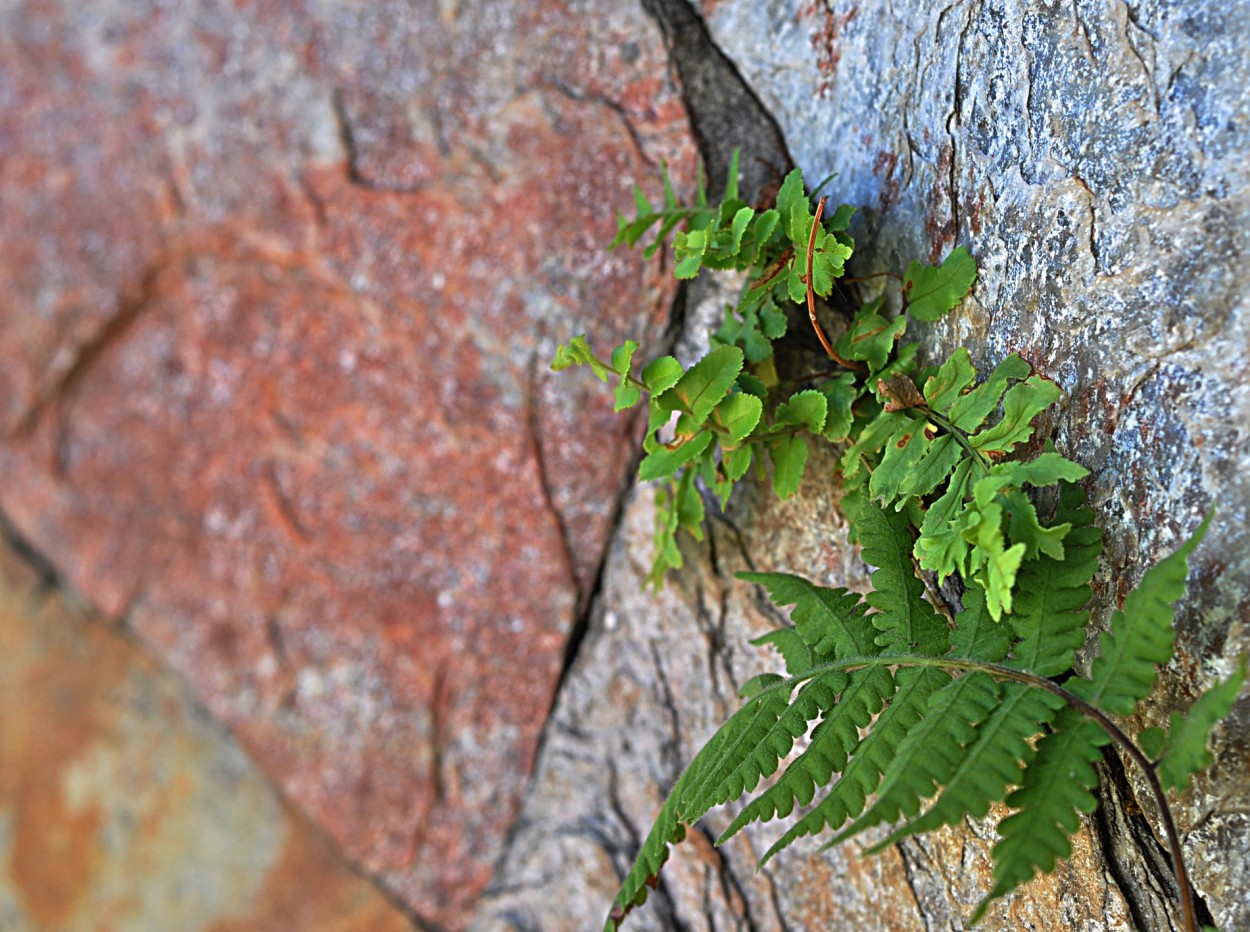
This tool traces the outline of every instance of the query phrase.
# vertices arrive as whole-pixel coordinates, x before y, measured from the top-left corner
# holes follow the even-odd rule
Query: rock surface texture
[[[1245,262],[1250,245],[1250,3],[865,3],[738,0],[235,3],[0,0],[0,509],[13,537],[172,670],[299,809],[420,924],[439,929],[595,929],[668,787],[760,663],[748,640],[777,621],[737,569],[799,570],[828,583],[860,585],[865,573],[839,519],[828,463],[814,463],[798,498],[779,504],[764,487],[739,496],[659,597],[638,592],[649,561],[650,491],[628,487],[637,429],[588,374],[545,371],[554,343],[584,329],[600,347],[632,335],[649,354],[698,346],[717,298],[705,285],[675,293],[664,258],[601,252],[636,179],[654,193],[661,158],[691,192],[696,140],[715,173],[741,145],[748,192],[759,192],[795,162],[814,180],[836,171],[835,197],[860,207],[854,275],[891,270],[968,245],[982,268],[972,299],[927,339],[934,356],[962,344],[983,364],[1016,350],[1066,390],[1055,442],[1082,465],[1108,543],[1097,597],[1100,617],[1214,505],[1220,506],[1178,619],[1179,653],[1140,724],[1158,724],[1250,651],[1250,309]],[[866,860],[852,844],[816,856],[799,844],[756,873],[766,831],[713,848],[721,813],[683,845],[648,906],[629,920],[636,929],[960,929],[988,885],[989,824],[946,830]],[[13,851],[29,807],[55,806],[34,858],[8,855],[0,879],[0,924],[35,928],[97,919],[31,912],[59,902],[57,845],[72,837],[76,889],[93,891],[120,830],[104,795],[124,786],[124,761],[168,753],[157,726],[111,725],[109,754],[9,728],[0,747],[0,854]],[[1109,791],[1067,866],[995,906],[983,928],[1170,929],[1167,870],[1130,771],[1108,758]],[[1210,917],[1227,929],[1250,928],[1250,708],[1244,698],[1217,736],[1218,765],[1176,803],[1195,886]],[[113,688],[123,666],[101,622],[8,623],[4,674],[29,708],[73,734],[84,712],[56,697]],[[342,865],[309,840],[288,890],[327,888],[327,904],[303,928],[389,928],[401,915],[372,890],[316,878]],[[151,811],[212,809],[199,823],[252,830],[231,779],[219,806],[203,803],[216,750],[174,792],[152,795]],[[43,761],[74,762],[59,795],[20,782]],[[38,663],[70,683],[52,698],[33,690]],[[275,834],[248,855],[287,863]],[[181,705],[150,700],[162,722],[181,721]],[[75,651],[104,657],[93,672]]]
[[[1249,444],[1250,303],[1243,266],[1250,240],[1250,66],[1238,47],[1250,24],[1248,5],[1147,3],[876,5],[721,0],[700,5],[713,39],[778,121],[794,159],[811,179],[837,172],[834,196],[863,208],[854,231],[860,247],[852,275],[902,269],[913,257],[934,260],[964,244],[979,258],[981,281],[956,318],[933,330],[928,342],[934,356],[962,344],[987,365],[1016,350],[1068,392],[1054,434],[1061,449],[1093,471],[1088,486],[1108,541],[1096,604],[1103,620],[1149,565],[1172,549],[1213,505],[1219,508],[1178,617],[1179,652],[1139,725],[1160,724],[1250,651]],[[778,505],[766,490],[737,504],[656,607],[635,593],[647,565],[649,503],[640,492],[616,540],[592,628],[557,706],[517,835],[481,914],[480,928],[590,928],[613,886],[605,873],[623,870],[681,767],[735,704],[734,687],[761,667],[746,639],[770,626],[767,608],[730,575],[742,568],[802,571],[841,585],[861,574],[837,520],[835,489],[811,475],[797,501]],[[863,861],[852,843],[818,856],[789,849],[757,874],[754,861],[777,832],[740,837],[718,850],[708,843],[726,823],[711,819],[676,855],[654,897],[630,922],[640,929],[960,929],[988,886],[989,827],[952,828]],[[1073,862],[994,907],[984,928],[1173,929],[1167,863],[1147,824],[1154,810],[1127,767],[1109,757],[1102,808],[1080,834]],[[1250,710],[1244,697],[1217,735],[1218,765],[1175,802],[1195,887],[1209,916],[1225,928],[1250,927],[1250,821]],[[583,870],[593,904],[567,876]]]
[[[97,606],[152,646],[306,812],[362,866],[431,923],[457,927],[488,878],[516,809],[574,629],[591,592],[633,453],[633,425],[616,417],[596,384],[548,390],[550,352],[573,326],[658,341],[673,297],[660,267],[631,254],[601,255],[635,177],[655,178],[662,158],[688,183],[695,155],[658,31],[640,8],[612,3],[102,3],[0,2],[0,505],[15,530]]]

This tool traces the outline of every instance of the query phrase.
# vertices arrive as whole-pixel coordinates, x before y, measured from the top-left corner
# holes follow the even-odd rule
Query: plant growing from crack
[[[816,298],[829,298],[853,248],[846,205],[825,218],[823,196],[813,208],[797,168],[780,185],[775,206],[760,211],[738,198],[736,156],[723,201],[713,208],[700,184],[693,207],[680,206],[665,172],[663,205],[655,208],[637,191],[635,219],[621,218],[615,244],[635,245],[655,226],[650,256],[673,234],[676,278],[689,280],[703,268],[745,271],[747,281],[704,357],[689,368],[664,355],[634,373],[635,342],[627,341],[600,359],[582,335],[557,349],[553,369],[584,365],[613,386],[617,411],[647,401],[649,420],[639,478],[658,482],[652,586],[682,564],[679,531],[702,539],[705,490],[723,506],[738,481],[770,462],[774,490],[783,498],[798,491],[813,441],[839,444],[842,505],[872,573],[872,591],[862,596],[783,573],[742,573],[738,578],[763,586],[777,605],[793,606],[792,623],[756,640],[780,651],[786,673],[761,673],[742,686],[745,703],[697,754],[671,792],[613,904],[605,928],[612,931],[654,886],[671,845],[712,808],[755,793],[717,843],[750,825],[807,809],[765,854],[764,862],[800,837],[833,829],[833,845],[883,823],[903,823],[869,849],[876,852],[906,837],[987,814],[993,802],[1007,806],[993,853],[994,886],[975,914],[1072,853],[1070,837],[1096,805],[1094,763],[1111,742],[1137,765],[1158,807],[1178,886],[1183,928],[1198,930],[1177,830],[1165,796],[1212,762],[1207,738],[1238,696],[1246,666],[1198,699],[1186,715],[1130,738],[1112,716],[1131,716],[1173,654],[1172,607],[1184,591],[1188,556],[1198,544],[1210,519],[1178,550],[1149,571],[1113,618],[1087,675],[1072,673],[1075,651],[1084,645],[1101,538],[1076,484],[1088,471],[1048,446],[1025,455],[1035,418],[1061,398],[1061,390],[1013,353],[981,380],[963,348],[938,366],[921,367],[916,342],[902,342],[910,322],[937,321],[961,301],[975,282],[975,262],[960,248],[936,268],[913,262],[902,279],[902,307],[891,313],[884,295],[862,304],[832,341],[820,323]],[[786,303],[802,305],[832,370],[788,382],[777,375],[773,345],[787,330]],[[947,618],[934,609],[947,601],[925,579],[959,578],[965,590]],[[1026,488],[1056,490],[1044,519]]]

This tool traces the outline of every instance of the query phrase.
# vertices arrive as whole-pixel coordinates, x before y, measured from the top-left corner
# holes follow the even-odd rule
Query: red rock
[[[0,288],[11,299],[0,317],[0,509],[106,613],[120,616],[172,665],[280,783],[348,852],[423,915],[455,928],[485,881],[516,809],[578,607],[589,591],[627,465],[631,432],[592,379],[565,377],[553,388],[546,366],[555,342],[592,327],[601,339],[659,332],[671,294],[659,269],[630,254],[602,255],[633,180],[652,178],[661,155],[689,174],[693,162],[682,111],[650,25],[636,9],[495,3],[473,11],[453,2],[425,8],[373,3],[365,10],[279,3],[83,15],[75,4],[39,4],[10,15],[0,53],[0,137],[17,142],[0,163]]]
[[[0,686],[7,701],[0,727],[0,818],[7,827],[0,839],[0,894],[7,928],[210,928],[215,930],[360,929],[395,932],[412,927],[407,917],[368,882],[355,874],[324,836],[284,804],[272,786],[194,703],[184,687],[136,643],[84,611],[69,593],[51,589],[0,540]]]

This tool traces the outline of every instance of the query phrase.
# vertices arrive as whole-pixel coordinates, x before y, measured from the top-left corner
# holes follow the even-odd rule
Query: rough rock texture
[[[601,253],[636,177],[654,181],[662,157],[687,184],[695,167],[685,117],[657,30],[638,7],[613,3],[95,2],[0,2],[0,510],[89,600],[151,644],[295,801],[421,916],[454,927],[487,879],[516,808],[563,662],[566,643],[589,597],[632,454],[633,427],[592,384],[548,389],[550,351],[578,325],[607,338],[632,333],[658,343],[673,295],[658,262]]]
[[[857,273],[888,270],[968,244],[983,270],[973,300],[928,339],[934,355],[962,342],[987,364],[1016,349],[1069,392],[1055,431],[1060,447],[1094,471],[1089,486],[1109,543],[1098,598],[1100,617],[1218,501],[1220,508],[1179,620],[1180,654],[1141,724],[1157,723],[1250,650],[1250,392],[1244,262],[1250,240],[1250,65],[1243,53],[1250,8],[1234,3],[894,4],[775,0],[423,3],[0,0],[0,511],[91,603],[147,643],[343,851],[433,926],[550,930],[594,928],[668,786],[760,662],[747,640],[775,620],[735,569],[801,570],[829,582],[863,581],[823,465],[814,464],[800,499],[778,505],[764,489],[739,497],[659,601],[637,592],[649,558],[649,492],[637,491],[616,523],[636,423],[610,416],[610,398],[585,372],[552,378],[544,369],[555,339],[586,329],[602,347],[628,334],[660,352],[671,309],[689,354],[715,311],[694,288],[674,305],[663,262],[599,251],[634,179],[653,186],[661,157],[690,191],[693,136],[716,173],[739,144],[750,191],[779,179],[792,157],[814,180],[836,170],[838,197],[859,206]],[[657,929],[960,928],[986,886],[989,825],[949,830],[866,861],[850,845],[815,857],[802,845],[755,873],[768,831],[713,849],[720,813],[684,847],[636,927]],[[1112,757],[1104,808],[1079,837],[1073,862],[994,908],[986,928],[1168,928],[1169,895],[1146,799]],[[1226,928],[1250,928],[1250,712],[1244,699],[1218,736],[1219,763],[1177,805],[1203,907]],[[0,908],[71,882],[93,897],[117,863],[88,848],[68,873],[21,877]],[[35,845],[111,845],[111,811],[53,811]],[[6,732],[2,775],[64,766],[66,750]],[[111,686],[107,646],[98,669],[49,660],[83,696]],[[164,740],[157,726],[116,737],[117,759],[146,760]],[[65,623],[13,634],[16,656],[72,629]],[[36,786],[11,818],[70,804]],[[377,903],[345,881],[324,882],[333,903]],[[124,776],[106,773],[64,792],[125,787]],[[193,830],[239,818],[231,797]],[[289,862],[273,837],[250,854]],[[309,854],[314,888],[330,855]],[[529,789],[541,726],[560,683]]]
[[[1177,544],[1213,505],[1220,507],[1178,616],[1179,654],[1138,726],[1160,723],[1250,652],[1250,451],[1249,302],[1244,267],[1250,235],[1250,66],[1240,47],[1250,25],[1250,6],[1237,4],[1140,3],[877,5],[720,0],[700,4],[712,36],[780,123],[790,150],[811,179],[837,172],[836,197],[860,206],[856,272],[898,271],[912,258],[938,259],[955,245],[968,245],[981,263],[980,283],[958,318],[935,329],[927,342],[935,355],[962,343],[987,365],[1016,350],[1069,393],[1055,427],[1059,447],[1093,471],[1088,487],[1108,541],[1096,604],[1102,621],[1147,567]],[[760,667],[745,639],[768,624],[767,614],[729,573],[745,566],[802,571],[836,582],[857,575],[826,481],[808,475],[805,503],[771,504],[765,491],[739,502],[657,604],[635,594],[648,554],[646,495],[634,501],[614,548],[591,632],[557,707],[514,843],[479,914],[480,928],[579,929],[595,922],[633,852],[681,767],[733,703],[733,686]],[[756,875],[753,861],[767,832],[714,850],[707,842],[725,822],[716,820],[675,858],[650,905],[629,921],[641,929],[960,928],[986,888],[990,827],[955,828],[865,862],[848,845],[819,856],[791,849]],[[1173,928],[1169,870],[1149,826],[1154,808],[1122,761],[1107,759],[1103,810],[1086,824],[1073,862],[994,907],[985,928]],[[1224,928],[1250,928],[1250,822],[1250,706],[1245,696],[1216,736],[1217,765],[1174,802],[1201,907]]]
[[[398,931],[411,928],[411,920],[351,869],[327,838],[291,809],[236,745],[195,703],[184,686],[131,639],[94,616],[48,577],[42,577],[0,537],[0,693],[6,700],[0,723],[0,927],[11,932],[56,929],[286,930],[290,929]]]

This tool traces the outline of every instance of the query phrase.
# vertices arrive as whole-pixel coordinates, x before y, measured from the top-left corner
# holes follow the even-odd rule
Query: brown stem
[[[813,270],[815,243],[827,197],[822,195],[818,203],[813,221],[806,253],[806,274],[805,278],[807,306],[810,320],[816,334],[828,356],[843,367],[856,371],[866,372],[867,368],[863,363],[843,359],[833,348],[818,321],[816,315]]]

